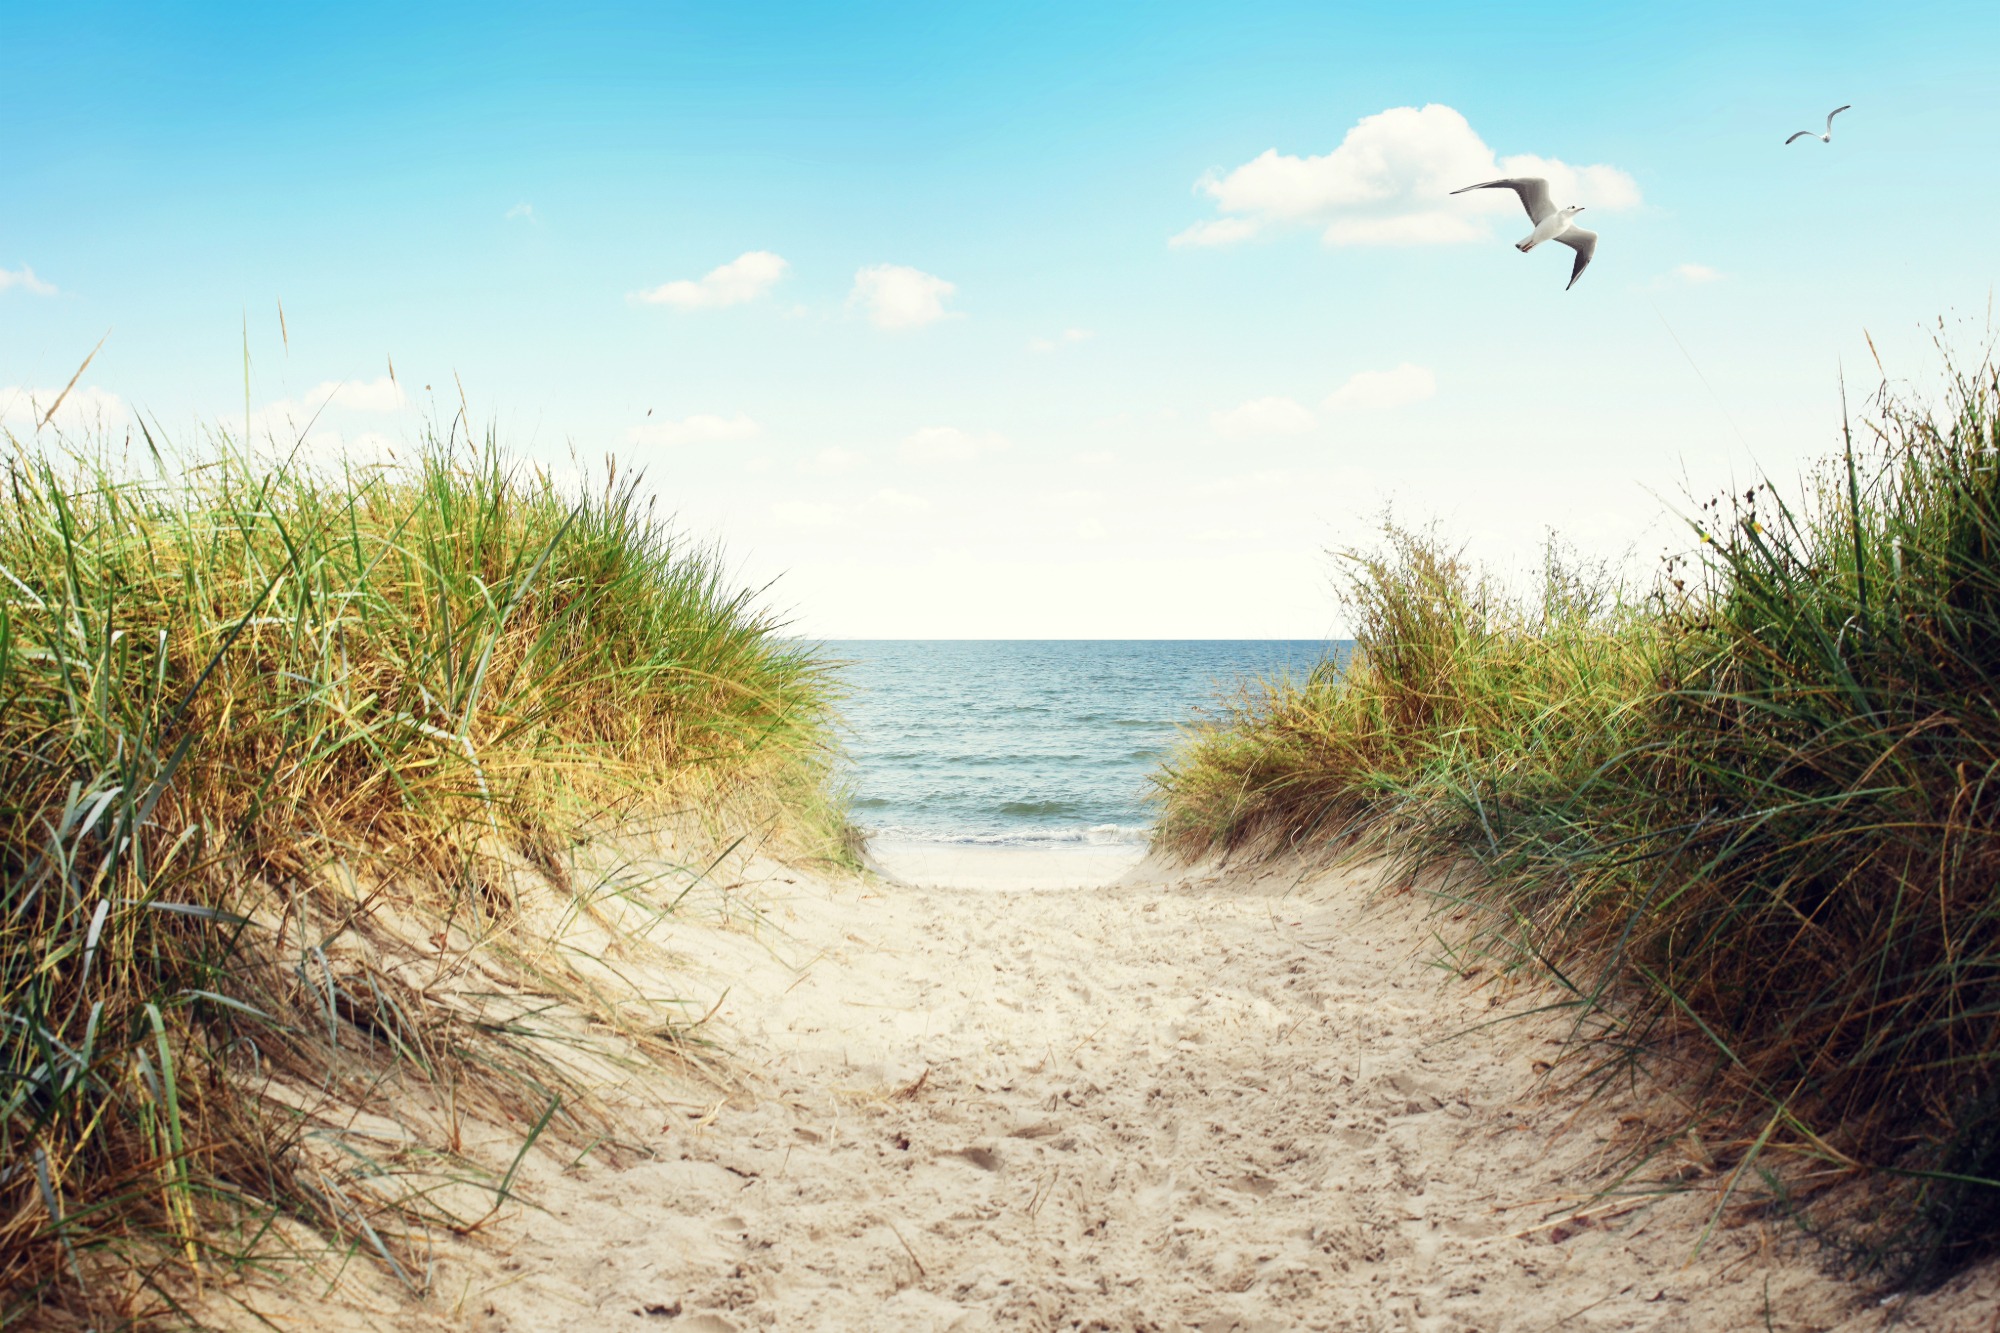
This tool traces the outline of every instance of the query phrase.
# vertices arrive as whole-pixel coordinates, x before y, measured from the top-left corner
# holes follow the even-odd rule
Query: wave
[[[1325,645],[1272,642],[1064,643],[905,641],[843,644],[858,690],[847,711],[848,751],[840,765],[852,798],[849,819],[882,837],[978,845],[1082,846],[1143,843],[1151,820],[1147,777],[1174,750],[1180,721],[1213,704],[1227,682],[1283,675],[1297,663],[1325,656]]]
[[[1077,801],[1059,800],[1010,800],[1001,802],[997,808],[999,814],[1006,816],[1037,816],[1081,813],[1084,807]]]
[[[863,830],[869,840],[951,846],[1010,847],[1143,847],[1150,839],[1152,827],[1144,825],[1099,824],[1089,826],[1048,829],[993,831],[952,831],[926,827],[890,825]]]

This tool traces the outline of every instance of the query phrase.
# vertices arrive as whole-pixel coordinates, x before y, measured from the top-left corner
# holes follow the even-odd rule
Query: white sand
[[[1017,891],[1069,890],[1107,885],[1136,868],[1146,856],[1144,847],[1133,845],[1060,845],[1035,847],[876,841],[869,845],[868,860],[884,879],[904,886]]]
[[[1785,1223],[1733,1208],[1698,1259],[1694,1245],[1716,1202],[1712,1180],[1657,1203],[1597,1199],[1605,1143],[1629,1107],[1538,1096],[1537,1062],[1551,1050],[1555,1019],[1527,1019],[1461,1035],[1493,1014],[1494,994],[1429,965],[1421,913],[1408,893],[1371,905],[1368,872],[1308,876],[1295,866],[1226,874],[1140,866],[1114,887],[1074,888],[1082,863],[988,852],[959,864],[956,887],[825,883],[779,871],[768,921],[758,932],[686,929],[674,941],[712,998],[726,994],[715,1027],[748,1071],[739,1095],[683,1104],[648,1139],[656,1161],[564,1168],[532,1157],[523,1177],[541,1211],[517,1210],[489,1237],[442,1251],[433,1299],[376,1323],[523,1332],[560,1328],[777,1329],[1429,1330],[1879,1328],[1890,1312],[1824,1274]],[[1984,1328],[2000,1309],[1995,1280],[1985,1272],[1905,1310],[1907,1328]],[[909,882],[952,878],[941,859],[890,855],[884,863]]]

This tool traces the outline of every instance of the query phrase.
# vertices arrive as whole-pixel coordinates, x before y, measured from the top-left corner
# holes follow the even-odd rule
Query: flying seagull
[[[1570,206],[1558,209],[1553,205],[1547,180],[1543,178],[1529,177],[1494,180],[1451,192],[1458,195],[1475,189],[1506,188],[1516,192],[1535,226],[1531,234],[1515,245],[1524,254],[1545,241],[1552,240],[1570,247],[1576,252],[1572,275],[1565,289],[1571,288],[1591,261],[1598,238],[1597,234],[1574,226],[1573,218],[1584,206]]]
[[[1852,108],[1850,103],[1837,108],[1828,114],[1826,121],[1826,129],[1824,133],[1816,134],[1809,130],[1802,130],[1791,135],[1785,142],[1787,146],[1801,138],[1808,137],[1817,138],[1824,143],[1830,143],[1833,118],[1842,112]]]

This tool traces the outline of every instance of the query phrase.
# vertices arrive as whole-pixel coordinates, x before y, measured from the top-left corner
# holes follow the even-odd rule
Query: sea
[[[850,691],[843,705],[852,819],[874,842],[1035,847],[1139,846],[1146,841],[1153,816],[1147,781],[1174,744],[1182,726],[1252,683],[1303,676],[1343,642],[1281,640],[841,640],[825,644]]]

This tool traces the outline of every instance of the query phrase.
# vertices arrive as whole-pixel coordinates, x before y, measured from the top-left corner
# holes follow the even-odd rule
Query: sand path
[[[1878,1327],[1884,1311],[1822,1274],[1781,1225],[1736,1216],[1689,1262],[1714,1195],[1682,1194],[1650,1207],[1620,1201],[1581,1222],[1614,1109],[1535,1098],[1548,1030],[1530,1019],[1452,1040],[1492,1014],[1490,993],[1429,966],[1410,897],[1368,904],[1366,876],[1350,870],[1303,883],[1295,869],[1252,876],[1153,870],[1095,890],[772,883],[781,895],[760,938],[719,933],[686,941],[693,964],[732,986],[718,1021],[751,1074],[745,1094],[663,1128],[651,1162],[549,1173],[504,1262],[468,1281],[459,1309],[474,1328],[851,1329],[1686,1329]]]

